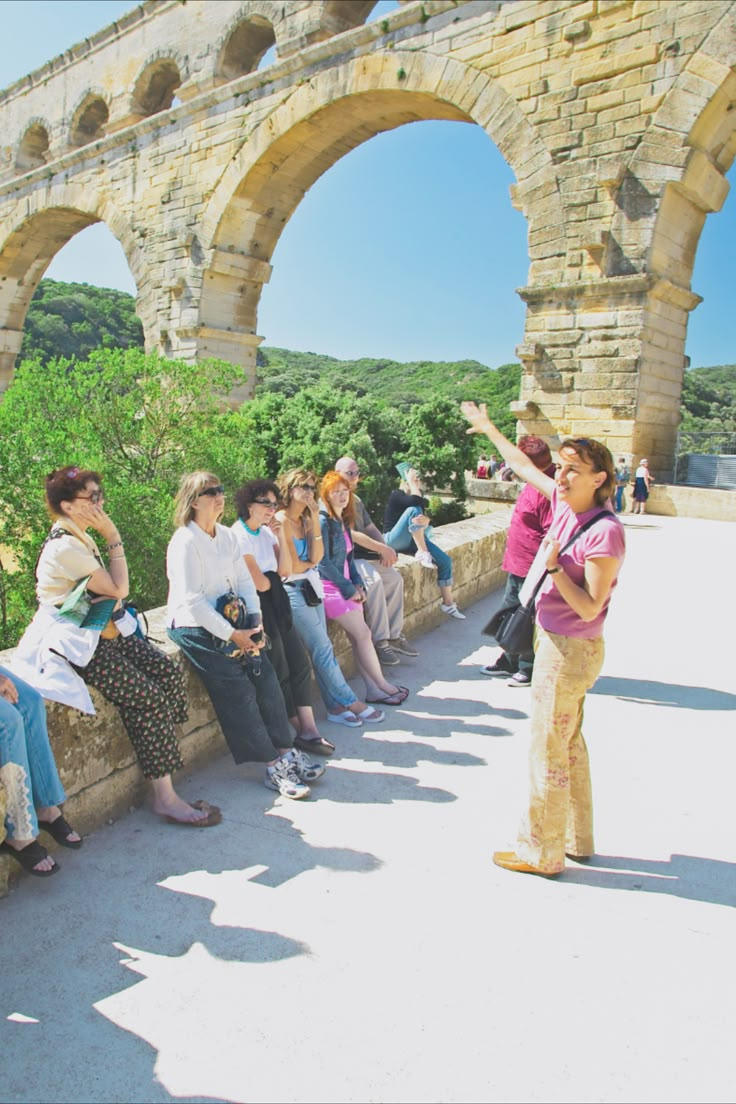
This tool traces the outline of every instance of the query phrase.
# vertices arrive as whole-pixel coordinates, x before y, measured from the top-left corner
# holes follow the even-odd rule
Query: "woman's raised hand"
[[[480,433],[487,433],[489,427],[494,428],[493,424],[488,416],[486,404],[482,403],[479,405],[474,402],[469,401],[461,402],[461,411],[470,424],[466,432],[469,434]]]

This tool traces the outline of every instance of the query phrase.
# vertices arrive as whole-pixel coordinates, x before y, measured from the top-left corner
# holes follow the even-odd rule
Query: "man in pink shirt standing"
[[[508,574],[502,605],[507,606],[518,602],[518,595],[552,519],[552,508],[550,499],[530,484],[526,484],[517,499],[511,519],[502,567]],[[508,675],[507,685],[514,687],[530,686],[534,661],[532,656],[519,656],[502,651],[494,663],[481,668],[482,673],[493,676],[498,675]],[[536,467],[550,477],[554,477],[555,469],[549,447],[541,437],[533,435],[525,435],[518,441],[518,447],[533,463]]]

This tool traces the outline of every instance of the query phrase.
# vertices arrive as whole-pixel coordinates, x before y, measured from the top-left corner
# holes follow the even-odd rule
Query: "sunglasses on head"
[[[275,509],[278,507],[278,502],[272,499],[256,498],[253,501],[253,503],[258,504]]]
[[[199,492],[198,497],[206,496],[211,497],[215,497],[224,493],[224,485],[217,485],[215,486],[211,486]]]

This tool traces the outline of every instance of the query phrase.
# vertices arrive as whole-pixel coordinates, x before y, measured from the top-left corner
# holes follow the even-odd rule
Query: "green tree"
[[[14,644],[35,609],[33,569],[49,522],[42,499],[46,473],[71,462],[99,472],[104,480],[108,507],[125,538],[131,577],[131,593],[146,608],[165,601],[164,553],[172,528],[172,499],[182,473],[194,467],[214,467],[229,447],[231,469],[236,440],[219,426],[231,417],[223,408],[223,398],[242,377],[242,370],[217,361],[192,365],[144,354],[141,350],[116,351],[98,350],[85,362],[53,360],[44,365],[38,360],[22,363],[0,407],[0,464],[3,470],[5,507],[0,514],[0,547],[10,550],[19,570],[4,574],[2,645]]]

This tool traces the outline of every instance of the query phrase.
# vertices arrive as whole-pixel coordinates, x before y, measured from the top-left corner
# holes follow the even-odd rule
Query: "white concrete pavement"
[[[288,802],[260,785],[257,772],[223,758],[181,783],[184,793],[220,803],[225,822],[205,832],[168,826],[141,809],[88,838],[82,851],[58,853],[64,870],[48,881],[26,878],[0,906],[0,1101],[226,1101],[576,1101],[733,1101],[736,1090],[733,1059],[736,854],[733,790],[736,763],[733,625],[736,525],[646,516],[626,519],[630,551],[608,624],[606,665],[585,710],[597,816],[597,860],[550,881],[500,870],[489,861],[492,849],[512,846],[525,791],[529,693],[478,673],[495,652],[480,634],[498,594],[418,641],[421,656],[394,670],[413,695],[380,726],[354,731],[323,725],[341,750],[308,802]]]

